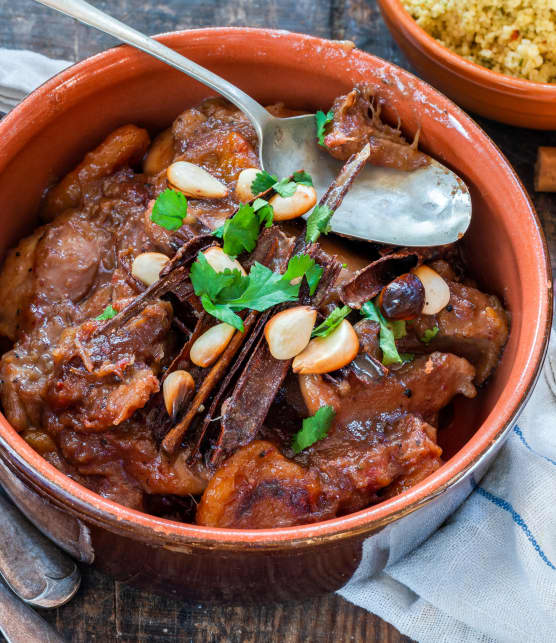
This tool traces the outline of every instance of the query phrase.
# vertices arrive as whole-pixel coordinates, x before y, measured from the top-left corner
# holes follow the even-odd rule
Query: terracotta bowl
[[[449,100],[417,78],[387,62],[352,48],[351,43],[333,42],[298,34],[264,30],[220,28],[161,35],[160,40],[237,84],[265,104],[281,100],[291,107],[313,110],[328,107],[335,96],[358,83],[371,83],[385,103],[385,117],[394,121],[399,114],[409,137],[421,127],[422,148],[458,172],[471,188],[475,216],[466,240],[473,270],[480,283],[501,296],[513,314],[511,334],[500,365],[488,387],[473,404],[459,405],[454,425],[442,433],[447,463],[425,481],[399,496],[354,514],[307,526],[261,530],[217,529],[173,522],[134,511],[99,496],[66,477],[32,450],[4,418],[0,418],[0,481],[28,517],[67,551],[123,580],[190,599],[239,601],[293,598],[338,589],[356,572],[365,546],[366,567],[372,574],[405,554],[431,534],[472,490],[512,427],[538,375],[547,344],[551,312],[550,278],[547,252],[539,221],[524,189],[508,162],[480,128]],[[10,246],[35,226],[37,207],[46,186],[72,168],[81,157],[117,126],[130,122],[149,128],[153,133],[167,126],[182,110],[209,94],[207,89],[174,70],[133,49],[121,46],[74,65],[43,85],[0,122],[0,251]]]
[[[377,0],[385,21],[395,40],[415,68],[432,84],[468,110],[497,121],[521,127],[539,129],[556,129],[556,84],[534,82],[495,72],[465,59],[445,47],[423,30],[405,9],[401,0]]]

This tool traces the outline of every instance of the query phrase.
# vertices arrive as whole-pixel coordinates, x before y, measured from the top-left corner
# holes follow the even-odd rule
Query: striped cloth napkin
[[[548,358],[535,391],[495,462],[468,499],[424,544],[403,559],[391,564],[380,574],[372,578],[366,573],[366,558],[369,554],[364,548],[362,561],[353,579],[338,592],[344,598],[376,614],[413,639],[423,643],[545,643],[556,642],[556,338],[553,333]],[[55,61],[31,52],[0,49],[0,111],[8,111],[31,90],[71,63]]]

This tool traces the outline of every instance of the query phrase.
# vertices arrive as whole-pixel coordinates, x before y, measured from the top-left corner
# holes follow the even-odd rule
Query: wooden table
[[[115,581],[92,569],[82,567],[83,584],[78,594],[68,606],[43,614],[67,640],[78,642],[139,641],[199,641],[264,642],[272,640],[289,642],[306,641],[379,641],[383,643],[409,641],[381,619],[333,595],[297,603],[242,607],[208,606],[184,603],[137,590]],[[93,0],[93,4],[146,33],[154,33],[203,26],[255,26],[288,29],[330,38],[353,40],[358,47],[408,68],[408,64],[387,31],[374,0],[157,0]],[[113,45],[112,39],[28,0],[0,0],[0,47],[30,49],[54,57],[77,61]],[[532,189],[534,159],[538,145],[556,145],[556,132],[538,132],[518,129],[479,119],[481,124],[509,158],[532,196],[548,237],[554,269],[556,265],[556,195],[534,193]]]

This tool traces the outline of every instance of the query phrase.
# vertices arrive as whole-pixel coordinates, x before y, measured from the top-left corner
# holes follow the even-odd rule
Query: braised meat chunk
[[[370,142],[371,150],[369,162],[376,165],[410,171],[429,163],[427,157],[416,149],[416,146],[407,144],[399,128],[393,128],[382,121],[380,117],[380,103],[375,102],[370,87],[354,88],[348,95],[337,97],[332,107],[334,117],[325,137],[325,143],[334,157],[344,161],[361,149],[366,142]]]
[[[479,290],[471,280],[460,243],[434,248],[405,248],[343,241],[327,234],[332,217],[365,163],[411,172],[428,163],[429,158],[403,137],[400,124],[383,121],[380,96],[367,87],[358,87],[335,100],[325,123],[324,142],[332,156],[346,162],[323,196],[318,195],[308,172],[294,167],[290,176],[279,178],[259,169],[257,136],[251,123],[238,109],[217,97],[187,109],[155,137],[133,124],[117,128],[46,194],[40,213],[43,224],[8,253],[0,270],[0,332],[8,349],[0,358],[0,402],[8,421],[37,452],[64,473],[107,499],[156,515],[213,527],[262,529],[308,524],[364,509],[415,486],[442,466],[442,411],[457,397],[473,400],[496,367],[509,333],[509,319],[499,298]],[[300,114],[279,103],[268,108],[280,118]]]

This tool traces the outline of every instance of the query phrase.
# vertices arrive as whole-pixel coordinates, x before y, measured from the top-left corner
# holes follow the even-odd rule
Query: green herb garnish
[[[279,304],[297,300],[301,283],[291,283],[292,279],[296,281],[304,276],[312,280],[315,289],[323,270],[318,267],[320,274],[315,271],[315,261],[306,255],[298,255],[290,260],[284,275],[274,272],[256,261],[252,267],[248,276],[244,276],[237,270],[226,270],[218,273],[212,268],[201,252],[191,267],[190,276],[196,295],[201,298],[201,302],[206,312],[242,331],[244,327],[241,319],[236,313],[245,309],[262,311]]]
[[[323,439],[327,434],[335,415],[335,412],[332,406],[327,405],[319,408],[313,416],[303,419],[302,428],[294,437],[292,444],[292,449],[296,455],[319,440]]]
[[[224,252],[230,256],[235,257],[244,251],[251,252],[255,247],[260,232],[260,228],[263,223],[267,227],[272,226],[273,216],[273,210],[271,205],[263,199],[256,199],[252,206],[246,203],[240,205],[238,210],[233,217],[229,218],[222,227],[214,231],[213,235],[222,237],[224,242],[223,247]]]
[[[262,193],[271,188],[278,182],[278,178],[274,175],[272,175],[264,170],[260,170],[256,175],[251,185],[251,191],[254,195]]]
[[[342,308],[336,307],[319,326],[318,326],[312,330],[311,337],[326,337],[331,334],[350,313],[353,310],[348,306],[343,306]]]
[[[294,172],[293,176],[293,180],[295,183],[311,187],[313,184],[312,177],[305,171],[301,170],[301,171]]]
[[[379,345],[383,353],[382,363],[386,366],[393,364],[398,364],[402,363],[402,359],[396,347],[395,340],[395,332],[394,330],[396,322],[392,322],[386,321],[377,305],[372,300],[364,304],[361,308],[361,314],[370,319],[378,323],[380,327],[379,338]],[[397,325],[397,332],[400,333],[401,326]]]
[[[253,210],[257,213],[257,215],[260,224],[268,228],[272,226],[274,214],[272,206],[265,200],[261,198],[257,198],[252,205]]]
[[[96,317],[95,319],[101,321],[107,320],[111,319],[117,315],[117,311],[114,309],[112,305],[108,305],[101,314]]]
[[[187,199],[182,193],[168,188],[159,195],[156,200],[150,218],[154,223],[163,227],[168,230],[177,230],[183,225],[183,221],[187,213]]]
[[[436,336],[440,330],[438,326],[436,326],[431,329],[426,329],[423,336],[419,340],[426,344],[430,343]]]
[[[255,247],[258,236],[259,236],[260,226],[258,218],[255,213],[252,206],[245,204],[241,204],[237,212],[225,222],[222,235],[223,241],[223,249],[225,253],[232,257],[239,255],[244,251],[251,252]]]
[[[399,353],[400,356],[404,364],[405,363],[412,362],[415,358],[415,354],[411,353]]]
[[[327,234],[330,230],[330,221],[334,213],[327,205],[317,205],[307,219],[306,232],[306,242],[316,242],[321,233]]]
[[[255,177],[251,185],[251,192],[254,194],[259,194],[271,188],[283,198],[289,198],[295,193],[298,184],[309,186],[313,185],[311,176],[304,171],[298,171],[293,174],[292,179],[284,178],[279,180],[275,175],[272,175],[262,169]]]
[[[326,147],[325,142],[324,144],[325,126],[332,121],[334,117],[334,113],[331,109],[327,114],[320,110],[315,113],[317,132],[317,139],[320,145]]]
[[[289,261],[288,266],[283,278],[290,281],[296,280],[300,282],[302,277],[305,276],[309,286],[309,294],[313,295],[323,274],[324,269],[320,266],[310,257],[304,254],[293,256]]]

